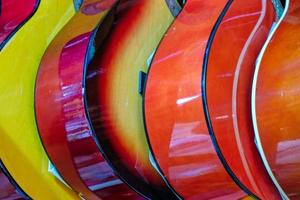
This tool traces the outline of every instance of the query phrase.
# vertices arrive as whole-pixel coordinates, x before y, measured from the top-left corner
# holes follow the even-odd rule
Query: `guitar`
[[[249,180],[255,178],[246,176],[247,170],[241,166],[240,156],[237,152],[236,142],[231,140],[234,136],[233,132],[219,126],[232,123],[223,111],[230,108],[224,98],[227,87],[231,82],[216,82],[231,76],[230,72],[218,74],[218,70],[232,70],[236,65],[237,59],[241,50],[240,46],[246,45],[247,37],[254,35],[256,44],[243,54],[247,59],[243,65],[247,68],[253,64],[259,48],[266,38],[275,17],[275,12],[270,1],[222,1],[218,0],[210,1],[189,0],[162,41],[154,57],[148,73],[144,98],[144,118],[149,141],[152,151],[161,170],[175,190],[185,199],[240,199],[246,196],[260,198],[270,194],[270,198],[279,198],[279,195],[269,179],[262,166],[254,166],[255,170],[263,173],[262,177],[255,176],[257,185],[261,181],[262,190],[254,190]],[[256,164],[261,162],[252,157],[248,159]],[[210,126],[215,127],[218,135],[214,135]],[[220,120],[225,123],[220,124],[215,120]],[[249,153],[250,157],[257,154]]]
[[[30,199],[26,193],[22,190],[14,180],[9,173],[1,160],[0,161],[0,199],[12,200],[29,199]]]
[[[71,17],[75,12],[72,0],[53,0],[49,1],[41,1],[37,10],[33,17],[14,36],[0,53],[1,78],[0,83],[0,130],[1,134],[0,145],[0,157],[10,174],[22,189],[33,199],[39,199],[48,200],[59,199],[70,200],[79,199],[78,195],[48,172],[48,164],[49,160],[44,150],[39,138],[36,126],[34,107],[34,86],[36,74],[40,60],[46,48],[57,33]]]
[[[299,169],[300,165],[300,160],[299,156],[300,150],[299,139],[300,141],[299,128],[299,92],[297,88],[299,84],[299,75],[300,71],[297,63],[299,59],[300,52],[297,44],[300,28],[298,21],[300,20],[300,2],[295,0],[286,1],[286,10],[279,23],[275,28],[264,47],[258,59],[253,83],[252,94],[252,111],[254,128],[256,136],[256,142],[265,165],[273,181],[285,199],[300,199],[300,173]]]
[[[170,1],[160,0],[131,0],[127,1],[121,1],[114,25],[111,30],[103,45],[97,50],[95,55],[87,69],[86,82],[86,95],[88,112],[98,141],[106,158],[124,180],[146,196],[151,199],[177,199],[179,198],[160,174],[153,163],[147,142],[143,124],[142,105],[142,96],[140,95],[143,83],[143,75],[147,70],[147,61],[156,48],[164,34],[172,22],[176,13],[169,9]]]
[[[215,142],[226,164],[232,171],[237,179],[252,193],[260,199],[281,199],[280,195],[265,169],[254,142],[254,133],[251,116],[251,90],[256,58],[268,36],[270,30],[277,17],[271,0],[254,0],[252,1],[234,1],[218,27],[210,47],[203,73],[204,77],[203,87],[205,88],[203,95],[206,105],[204,111],[209,122],[208,126],[210,133],[214,138]]]
[[[49,46],[41,61],[36,83],[35,102],[35,109],[39,132],[44,146],[52,162],[64,180],[85,199],[142,199],[116,176],[108,164],[104,159],[96,143],[93,138],[91,127],[85,113],[83,94],[82,90],[84,67],[86,66],[93,47],[95,38],[98,46],[102,43],[100,37],[104,38],[107,33],[112,22],[113,14],[108,12],[116,2],[115,0],[85,0],[79,10],[59,33]]]
[[[39,6],[40,0],[0,0],[0,50],[1,50],[11,37],[33,16]]]

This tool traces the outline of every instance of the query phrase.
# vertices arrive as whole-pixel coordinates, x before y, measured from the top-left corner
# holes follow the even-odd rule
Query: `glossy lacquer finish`
[[[0,199],[3,200],[14,200],[25,199],[29,199],[25,193],[21,190],[11,177],[3,164],[1,160],[0,161]]]
[[[34,13],[38,6],[39,2],[39,0],[1,0],[0,3],[0,50],[17,29],[21,27]]]
[[[206,78],[205,84],[206,88],[206,95],[208,106],[208,112],[211,124],[212,131],[224,158],[238,179],[254,194],[261,199],[280,199],[280,196],[268,174],[261,159],[254,142],[254,134],[251,116],[251,91],[256,59],[263,45],[276,18],[276,14],[271,0],[254,0],[250,1],[236,0],[232,4],[219,26],[210,49],[207,67],[205,72]]]
[[[103,1],[101,0],[86,0],[79,11],[69,22],[56,37],[47,50],[42,60],[39,71],[36,86],[35,106],[39,132],[45,148],[53,163],[65,181],[75,190],[87,199],[139,199],[138,195],[115,176],[112,170],[101,154],[96,143],[93,139],[91,129],[85,113],[83,94],[83,79],[84,67],[88,61],[91,52],[89,48],[94,47],[93,36],[93,32],[100,23],[97,33],[97,40],[104,36],[109,26],[109,22],[105,23],[103,21],[105,17],[110,19],[107,13],[116,1],[112,0]]]
[[[208,129],[206,123],[202,101],[201,80],[203,61],[205,56],[205,52],[210,34],[220,15],[230,9],[231,1],[220,0],[206,1],[189,0],[170,28],[160,45],[153,59],[146,84],[146,89],[144,99],[144,110],[146,126],[149,139],[156,160],[170,183],[179,194],[186,199],[240,199],[247,195],[243,190],[242,191],[228,174],[221,162],[218,156]]]
[[[300,34],[300,2],[295,0],[288,1],[289,5],[286,15],[275,32],[263,55],[260,65],[257,66],[257,73],[254,81],[253,94],[254,123],[256,128],[257,138],[257,142],[260,148],[262,156],[265,160],[266,167],[269,168],[270,175],[274,177],[274,182],[278,184],[290,199],[300,199],[300,128],[300,119],[299,115],[300,111],[300,94],[299,90],[300,78],[300,70],[299,66],[300,60],[299,40]]]
[[[139,73],[143,71],[147,71],[147,61],[157,46],[173,19],[172,15],[165,0],[130,0],[128,1],[121,1],[114,24],[102,48],[98,50],[91,64],[88,68],[86,84],[88,108],[93,126],[99,142],[107,159],[111,162],[112,165],[126,181],[147,197],[153,199],[176,199],[176,197],[168,187],[151,162],[151,156],[146,139],[143,122],[142,107],[142,98],[139,92]]]
[[[70,200],[79,199],[77,195],[68,187],[63,184],[48,171],[48,166],[49,160],[46,153],[43,148],[37,131],[34,110],[34,87],[36,75],[40,60],[51,40],[70,18],[74,13],[73,0],[53,0],[49,1],[45,1],[41,1],[36,12],[31,18],[10,40],[2,50],[0,54],[1,77],[0,82],[0,133],[1,137],[0,142],[0,157],[11,175],[23,190],[33,199],[39,199],[48,200],[59,199]]]

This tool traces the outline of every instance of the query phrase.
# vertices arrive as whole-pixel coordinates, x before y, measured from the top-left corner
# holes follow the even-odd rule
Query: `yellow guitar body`
[[[35,14],[14,36],[6,45],[0,53],[1,78],[0,83],[0,157],[12,176],[24,191],[33,199],[53,200],[61,199],[66,200],[79,198],[72,190],[61,182],[48,171],[48,166],[49,160],[44,150],[39,137],[35,119],[34,106],[34,88],[37,71],[41,59],[48,45],[58,32],[68,21],[75,13],[72,0],[42,0]]]

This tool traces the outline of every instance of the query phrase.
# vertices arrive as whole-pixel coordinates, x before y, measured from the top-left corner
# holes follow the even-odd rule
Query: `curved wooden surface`
[[[50,45],[44,55],[40,65],[36,86],[35,107],[39,131],[44,146],[53,163],[65,181],[75,190],[87,199],[141,199],[138,195],[122,182],[114,173],[108,164],[104,159],[93,138],[91,128],[85,113],[83,94],[82,88],[83,84],[84,67],[87,63],[90,49],[95,44],[90,44],[94,40],[93,36],[95,31],[103,38],[108,28],[103,21],[111,8],[115,4],[116,0],[85,0],[81,8],[56,37]]]
[[[300,95],[298,87],[300,83],[299,78],[300,72],[298,63],[300,56],[300,52],[298,46],[298,42],[300,34],[300,2],[296,0],[291,0],[286,3],[287,8],[287,12],[283,19],[274,33],[269,43],[263,50],[256,71],[253,88],[253,115],[258,145],[262,156],[265,160],[265,164],[275,183],[278,184],[279,189],[282,189],[287,197],[291,199],[300,199],[300,139],[299,129],[300,120],[299,116],[300,108],[299,103]]]
[[[49,161],[47,155],[42,146],[37,130],[34,109],[34,89],[35,79],[40,60],[48,45],[57,33],[71,17],[74,13],[73,0],[52,0],[50,1],[41,1],[39,6],[35,14],[14,36],[0,53],[1,78],[0,81],[0,128],[1,135],[0,144],[0,157],[14,179],[27,194],[34,199],[47,199],[51,200],[56,199],[73,200],[80,198],[71,189],[63,184],[48,171],[48,167]]]
[[[144,111],[146,126],[150,143],[156,160],[170,183],[181,196],[186,199],[240,199],[247,195],[247,191],[244,186],[245,192],[239,188],[228,174],[221,162],[215,148],[207,126],[202,103],[201,79],[203,62],[205,55],[207,44],[215,24],[217,24],[224,14],[230,12],[232,1],[221,0],[205,1],[189,0],[163,39],[154,57],[148,76],[144,98]]]
[[[0,50],[2,49],[4,45],[8,42],[9,38],[28,20],[29,20],[36,10],[39,4],[40,0],[1,0],[0,5]]]
[[[233,2],[218,28],[211,47],[205,73],[206,77],[206,97],[208,105],[208,111],[212,131],[224,158],[238,179],[254,194],[261,199],[281,199],[277,190],[264,167],[263,161],[261,160],[254,141],[254,133],[251,116],[251,91],[256,59],[263,45],[267,38],[271,28],[276,19],[276,14],[271,0],[258,0],[246,1],[238,0]]]
[[[143,124],[142,105],[142,98],[139,92],[139,73],[143,71],[147,71],[147,61],[155,49],[174,18],[171,13],[165,0],[130,0],[128,1],[121,1],[115,23],[108,36],[103,47],[98,50],[90,66],[88,67],[86,85],[88,108],[93,126],[99,143],[102,148],[106,158],[110,161],[115,170],[119,172],[123,179],[147,197],[153,199],[176,199],[177,197],[171,190],[157,171],[151,160],[151,156],[147,142]]]

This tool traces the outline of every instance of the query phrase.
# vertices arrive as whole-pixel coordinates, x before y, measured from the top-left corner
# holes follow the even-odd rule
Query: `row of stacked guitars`
[[[274,200],[300,199],[300,59],[300,0],[292,0],[84,0],[0,0],[0,162],[0,199],[71,200],[75,199],[132,200],[152,199],[175,200],[224,200],[251,199]]]

